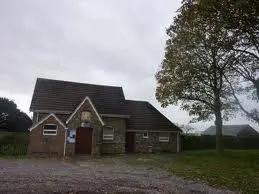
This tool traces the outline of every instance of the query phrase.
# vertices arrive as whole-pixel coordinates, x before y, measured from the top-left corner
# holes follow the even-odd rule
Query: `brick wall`
[[[30,132],[29,140],[28,153],[37,153],[56,154],[62,156],[63,156],[64,146],[65,134],[65,130],[63,126],[52,116],[51,116],[41,124],[35,128]],[[43,125],[45,125],[46,124],[55,124],[58,126],[57,131],[57,135],[55,136],[51,136],[43,135]]]
[[[81,114],[83,111],[87,111],[91,113],[91,126],[93,129],[92,149],[92,155],[99,155],[99,144],[101,141],[100,137],[102,125],[97,116],[93,108],[90,104],[88,100],[85,101],[85,102],[79,109],[67,125],[69,129],[74,130],[81,126]],[[67,145],[66,152],[69,155],[73,155],[75,150],[75,144],[73,143],[68,143]]]
[[[136,142],[135,151],[138,152],[148,152],[148,146],[152,146],[153,153],[154,152],[159,152],[163,151],[170,152],[177,152],[177,134],[175,133],[169,133],[169,142],[160,142],[159,139],[159,132],[149,132],[148,134],[148,138],[143,138],[143,132],[136,132]]]

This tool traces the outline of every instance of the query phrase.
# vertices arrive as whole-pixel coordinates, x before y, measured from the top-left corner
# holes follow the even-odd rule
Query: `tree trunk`
[[[218,153],[222,153],[224,150],[222,142],[222,123],[221,106],[220,97],[218,96],[217,95],[214,104],[215,102],[215,116],[216,120],[215,118],[216,134],[216,149]]]
[[[256,82],[255,82],[257,94],[258,100],[259,98],[259,78],[257,78]]]

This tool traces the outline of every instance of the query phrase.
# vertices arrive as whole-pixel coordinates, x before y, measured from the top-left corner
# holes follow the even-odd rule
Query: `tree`
[[[6,98],[0,98],[0,129],[2,129],[10,131],[25,131],[31,126],[32,122],[28,115],[22,112],[18,109],[16,104],[12,101]]]
[[[180,104],[182,109],[189,111],[189,114],[194,117],[193,121],[210,120],[215,118],[216,132],[216,147],[218,152],[224,151],[221,143],[222,135],[222,118],[227,119],[236,108],[231,97],[231,89],[225,78],[234,82],[235,75],[228,65],[233,63],[235,59],[235,55],[234,51],[226,52],[226,46],[237,40],[222,26],[215,11],[210,17],[204,17],[203,11],[197,0],[184,0],[178,14],[174,19],[173,24],[167,30],[167,34],[169,38],[166,43],[165,54],[161,69],[157,72],[156,77],[158,84],[156,91],[156,97],[158,101],[162,103],[162,106],[167,106],[170,104]]]
[[[13,114],[12,113],[16,112],[17,106],[14,102],[9,100],[5,98],[0,98],[0,125],[5,128],[7,127],[9,118],[11,117],[9,116]]]
[[[194,128],[192,126],[188,125],[181,124],[180,126],[179,124],[179,128],[182,129],[183,133],[186,135],[187,135],[191,134],[194,130]]]
[[[211,13],[217,13],[217,18],[221,23],[223,28],[227,29],[230,35],[231,33],[234,38],[235,36],[235,41],[227,45],[226,50],[228,52],[234,51],[236,60],[232,65],[232,68],[236,73],[239,78],[239,82],[242,86],[241,88],[234,85],[229,81],[228,81],[232,89],[232,93],[239,108],[245,113],[247,117],[258,123],[259,123],[259,111],[255,108],[249,110],[243,105],[239,99],[238,94],[243,91],[246,93],[252,93],[252,99],[259,100],[259,80],[256,76],[255,70],[259,68],[259,0],[238,0],[234,1],[230,0],[199,0],[200,6],[203,11],[202,14],[206,17],[211,17]]]
[[[259,2],[256,0],[238,0],[232,1],[234,0],[198,0],[199,5],[203,13],[204,17],[212,17],[211,13],[217,13],[217,18],[221,23],[223,28],[227,29],[236,37],[238,41],[236,43],[233,48],[242,53],[246,53],[259,60],[258,54],[259,52]]]

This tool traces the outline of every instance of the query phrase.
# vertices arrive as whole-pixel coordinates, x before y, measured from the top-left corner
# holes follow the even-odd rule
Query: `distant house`
[[[258,132],[253,128],[249,125],[223,125],[222,131],[222,135],[225,136],[231,136],[236,137],[241,136],[254,135],[258,135]],[[211,126],[203,132],[202,131],[202,135],[216,135],[216,128],[215,126]]]
[[[30,108],[33,113],[33,126],[29,129],[30,133],[28,153],[56,153],[60,155],[89,154],[93,155],[119,153],[132,152],[149,152],[152,146],[152,151],[161,151],[180,152],[180,137],[181,129],[174,124],[147,101],[134,101],[125,99],[122,87],[107,86],[79,83],[38,78],[35,87]]]

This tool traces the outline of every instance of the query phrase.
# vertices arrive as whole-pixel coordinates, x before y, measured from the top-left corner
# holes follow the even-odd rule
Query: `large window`
[[[103,140],[113,140],[114,138],[114,128],[111,126],[106,126],[104,127],[103,128]]]
[[[159,142],[169,142],[169,133],[164,132],[160,132],[159,135]]]
[[[43,135],[46,135],[53,136],[57,135],[57,125],[55,124],[45,124],[43,127]]]

